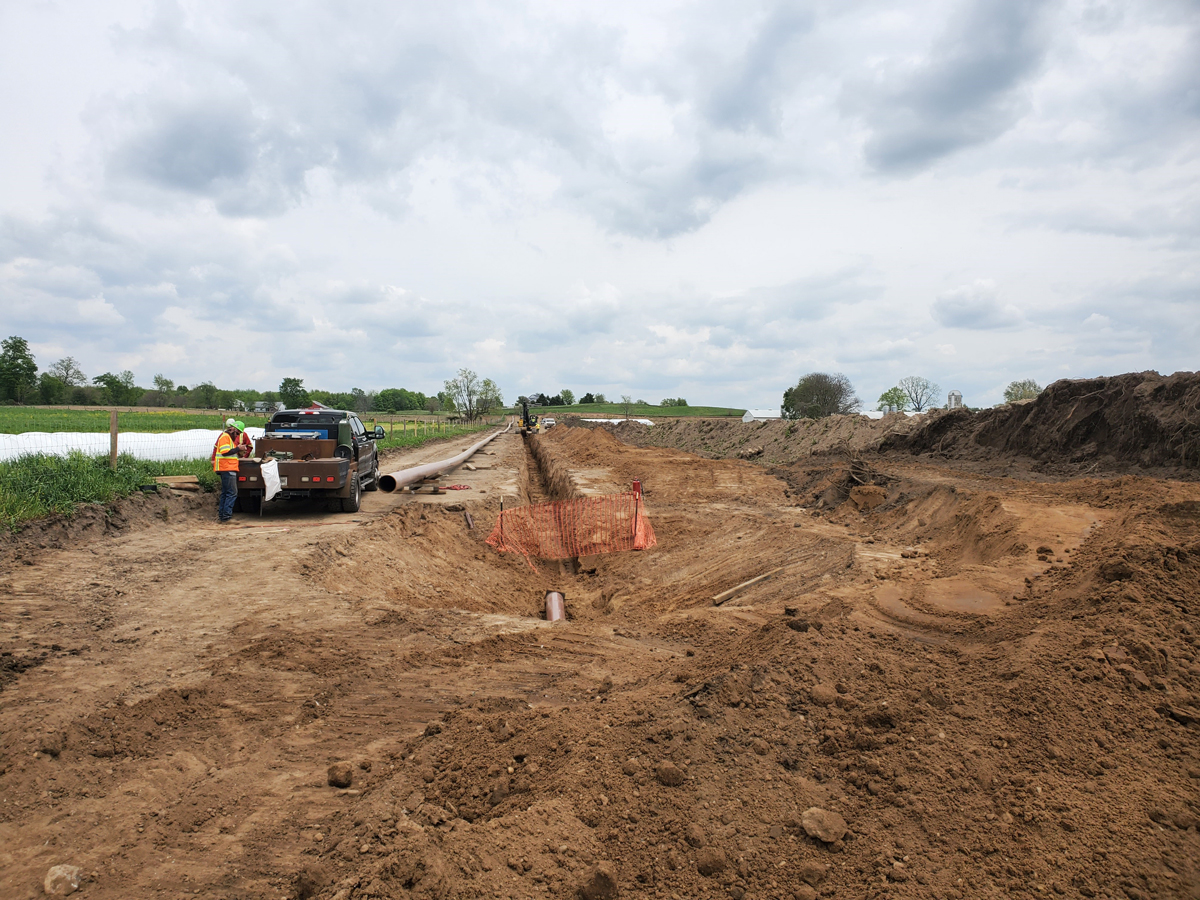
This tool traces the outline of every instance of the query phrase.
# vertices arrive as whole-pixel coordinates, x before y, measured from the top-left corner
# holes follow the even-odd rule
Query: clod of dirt
[[[695,848],[702,848],[707,842],[707,838],[704,831],[698,824],[693,822],[688,824],[685,831],[685,839],[688,844]]]
[[[710,877],[718,874],[726,868],[728,863],[726,853],[718,848],[704,847],[697,852],[697,870],[702,876]]]
[[[656,768],[656,777],[659,782],[665,786],[675,787],[684,784],[686,777],[685,772],[673,763],[668,761],[660,764]]]
[[[814,887],[818,886],[825,877],[829,868],[828,866],[814,860],[815,861],[807,861],[801,864],[798,870],[798,874],[801,880]]]
[[[877,485],[862,485],[851,488],[848,499],[858,510],[865,512],[883,504],[887,498],[886,489]]]
[[[347,762],[341,762],[331,765],[328,769],[327,774],[328,784],[333,787],[340,788],[349,788],[353,781],[353,766]]]
[[[819,706],[826,707],[836,702],[838,695],[838,691],[834,685],[821,683],[813,686],[810,691],[810,696],[813,702]]]
[[[38,743],[38,748],[40,752],[48,755],[54,758],[58,758],[63,749],[64,742],[62,733],[58,732],[51,732],[42,735]]]
[[[578,889],[578,893],[582,900],[611,900],[618,896],[618,886],[615,869],[609,861],[602,861],[586,872]]]
[[[794,891],[793,896],[796,900],[816,900],[818,895],[815,889],[807,884],[803,884]]]
[[[803,814],[801,821],[802,826],[808,835],[825,843],[833,843],[841,839],[845,834],[848,828],[847,824],[841,815],[816,807],[808,808]]]
[[[71,894],[79,888],[82,875],[82,871],[79,867],[68,865],[56,865],[47,872],[43,886],[46,893],[53,896],[63,896]]]

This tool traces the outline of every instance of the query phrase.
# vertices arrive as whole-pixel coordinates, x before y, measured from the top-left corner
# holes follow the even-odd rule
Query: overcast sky
[[[868,407],[903,375],[924,375],[974,405],[998,403],[1009,381],[1200,368],[1200,4],[1183,0],[1043,2],[562,2],[0,2],[0,334],[28,338],[41,369],[70,354],[89,376],[130,368],[146,386],[157,372],[183,383],[272,390],[288,375],[321,389],[405,387],[433,393],[462,366],[497,380],[506,400],[540,389],[777,409],[783,390],[808,371],[845,372]]]

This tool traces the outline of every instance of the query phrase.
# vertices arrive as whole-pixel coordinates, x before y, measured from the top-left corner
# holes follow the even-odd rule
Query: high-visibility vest
[[[213,465],[213,471],[237,471],[239,467],[237,446],[228,433],[222,432],[218,439],[214,448]]]

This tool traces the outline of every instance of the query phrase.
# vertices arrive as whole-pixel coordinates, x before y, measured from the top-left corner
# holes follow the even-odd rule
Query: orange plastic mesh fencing
[[[632,550],[644,550],[656,545],[656,537],[646,513],[644,497],[637,490],[618,494],[551,502],[502,511],[487,542],[501,552],[520,552],[527,558],[561,559]]]

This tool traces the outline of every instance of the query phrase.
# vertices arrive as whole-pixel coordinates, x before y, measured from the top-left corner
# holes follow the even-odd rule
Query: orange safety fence
[[[501,552],[520,552],[528,559],[532,557],[544,559],[566,559],[606,553],[647,549],[657,544],[652,526],[646,514],[644,497],[639,490],[610,495],[544,503],[502,511],[487,542]]]

